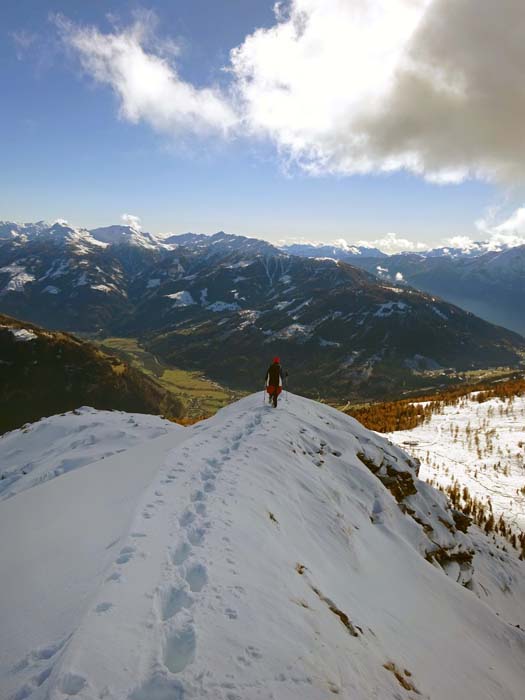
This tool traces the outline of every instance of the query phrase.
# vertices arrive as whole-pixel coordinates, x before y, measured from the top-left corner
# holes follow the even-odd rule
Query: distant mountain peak
[[[89,233],[95,239],[110,245],[129,245],[138,246],[144,248],[155,249],[162,245],[161,241],[149,233],[141,231],[138,227],[127,224],[119,224],[91,229]]]

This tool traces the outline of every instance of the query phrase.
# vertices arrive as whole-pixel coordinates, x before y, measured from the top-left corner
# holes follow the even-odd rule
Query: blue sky
[[[297,35],[291,45],[285,23],[293,21],[293,7],[276,19],[273,0],[155,1],[146,6],[129,2],[20,0],[16,3],[1,3],[0,89],[4,99],[0,117],[2,164],[0,175],[0,218],[8,220],[66,219],[72,223],[89,227],[118,222],[123,212],[139,216],[146,231],[225,231],[276,240],[284,238],[378,240],[393,231],[400,237],[432,244],[460,234],[480,238],[475,224],[490,207],[505,201],[508,181],[503,186],[491,177],[473,178],[469,172],[494,161],[493,152],[478,163],[430,152],[427,143],[418,144],[418,166],[412,166],[412,153],[374,150],[364,154],[372,164],[366,172],[358,172],[364,156],[350,144],[341,156],[341,148],[358,116],[354,103],[338,99],[355,84],[356,95],[363,87],[355,70],[345,82],[346,68],[335,65],[331,48],[319,51],[319,63],[331,76],[308,76],[312,63],[300,43],[307,32]],[[117,77],[111,63],[122,58],[116,45],[123,36],[130,51],[139,47],[140,59],[162,72],[170,83],[191,91],[189,111],[212,110],[196,129],[195,116],[166,105],[172,93],[122,96],[122,81],[134,80],[126,54]],[[337,18],[312,15],[308,30],[318,42],[330,45],[329,27],[338,27]],[[287,83],[276,125],[272,99],[265,76],[277,70],[276,84]],[[241,46],[242,66],[231,70],[229,51]],[[376,118],[372,137],[382,144],[387,140],[386,126],[378,133]],[[379,79],[366,55],[363,70],[370,70],[370,84]],[[344,132],[331,125],[344,114]],[[460,168],[466,172],[459,177],[440,174]],[[305,112],[329,105],[311,118]],[[407,37],[394,37],[396,50]],[[110,58],[100,58],[109,46],[113,52]],[[297,70],[287,71],[291,61],[297,61]],[[261,38],[246,41],[258,29]],[[283,32],[271,34],[279,21]],[[260,106],[270,103],[270,116]],[[435,141],[435,134],[429,132],[428,143]],[[384,168],[395,159],[395,168]]]

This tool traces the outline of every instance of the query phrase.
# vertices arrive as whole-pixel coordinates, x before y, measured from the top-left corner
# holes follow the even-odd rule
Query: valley
[[[102,348],[114,355],[120,356],[132,365],[146,374],[155,377],[156,381],[167,390],[178,397],[184,402],[185,412],[185,418],[195,420],[212,415],[218,410],[229,403],[240,398],[239,392],[233,392],[208,379],[199,373],[187,371],[167,366],[154,355],[141,346],[137,338],[107,338],[99,339],[95,337],[93,341]]]
[[[418,253],[408,252],[387,255],[373,248],[349,246],[335,246],[293,245],[283,246],[283,250],[306,257],[326,256],[349,263],[377,275],[382,279],[394,283],[407,284],[427,293],[438,296],[477,315],[494,324],[506,327],[525,336],[525,317],[523,310],[525,303],[525,245],[508,246],[503,243],[471,243],[467,248],[445,247]]]
[[[192,417],[209,413],[227,400],[222,389],[200,382],[203,376],[237,396],[261,388],[269,358],[280,354],[289,373],[290,389],[337,404],[394,398],[402,394],[455,383],[464,373],[524,367],[525,337],[491,324],[439,298],[341,261],[292,255],[265,241],[220,232],[212,235],[184,234],[159,238],[128,226],[109,226],[89,231],[60,222],[17,225],[6,222],[0,225],[0,310],[52,329],[59,329],[97,338],[127,338],[120,348],[128,352],[135,342],[165,367],[162,371],[135,349],[132,359],[162,382],[186,395]]]

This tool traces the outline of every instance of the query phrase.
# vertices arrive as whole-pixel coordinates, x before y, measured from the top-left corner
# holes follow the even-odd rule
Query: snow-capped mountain
[[[472,241],[467,239],[463,245],[454,245],[437,247],[424,252],[424,257],[450,257],[454,258],[469,257],[478,257],[487,253],[498,253],[508,251],[516,247],[516,243],[496,242],[492,240],[488,241]]]
[[[147,280],[137,279],[138,288],[133,293],[141,299],[134,312],[118,329],[119,334],[147,336],[149,348],[169,361],[204,371],[217,380],[241,388],[255,389],[263,379],[269,356],[283,355],[293,375],[294,386],[315,396],[347,398],[365,392],[368,397],[390,395],[399,391],[400,382],[430,382],[424,371],[460,367],[518,364],[523,342],[518,336],[492,327],[460,309],[411,289],[381,282],[354,267],[330,260],[314,260],[285,255],[249,258],[243,255],[204,266],[201,256],[178,257],[181,269],[174,270],[171,260],[164,260]],[[156,286],[149,290],[143,289],[154,281]]]
[[[160,249],[164,243],[150,233],[144,232],[130,225],[111,225],[113,226],[101,227],[89,231],[90,236],[99,241],[111,245],[118,245],[116,246],[127,245],[136,246],[149,249]]]
[[[418,253],[408,252],[390,255],[381,254],[381,260],[376,251],[364,248],[355,253],[349,251],[343,246],[334,246],[323,249],[323,255],[339,260],[347,261],[354,265],[393,282],[403,281],[425,292],[439,296],[495,324],[505,326],[525,336],[525,317],[523,310],[525,303],[525,245],[518,246],[501,244],[497,245],[491,242],[474,242],[462,247],[441,247]],[[283,249],[296,255],[313,258],[320,257],[321,248],[316,245],[307,244],[299,246],[287,246]]]
[[[316,242],[284,243],[279,246],[284,252],[305,257],[327,257],[354,262],[356,257],[369,258],[388,258],[394,255],[413,255],[413,250],[402,251],[396,254],[388,253],[372,246],[352,244],[342,239],[328,244]],[[472,241],[466,238],[463,245],[455,245],[441,246],[420,251],[416,254],[424,258],[469,258],[478,257],[490,252],[498,253],[510,250],[515,247],[516,243],[509,243],[489,241]]]
[[[323,700],[333,695],[354,700],[421,697],[436,700],[521,700],[525,678],[525,563],[497,546],[461,514],[452,510],[444,496],[417,478],[418,465],[401,450],[328,406],[291,395],[275,409],[262,404],[260,393],[230,406],[208,421],[149,440],[126,451],[83,466],[25,490],[0,503],[0,526],[3,536],[0,606],[0,694],[7,699],[44,700],[111,698],[122,700],[282,700]],[[26,450],[38,425],[11,436],[10,451]],[[77,417],[98,440],[96,413]],[[85,457],[86,442],[79,443],[76,455]],[[50,437],[61,423],[56,417]],[[62,444],[69,455],[73,443]],[[71,430],[74,418],[65,416]]]
[[[230,254],[243,253],[248,256],[261,255],[275,255],[279,254],[279,250],[271,244],[263,240],[243,236],[227,234],[223,230],[211,235],[190,233],[184,234],[177,234],[171,235],[162,239],[163,243],[179,248],[186,249],[193,251],[201,251],[209,258],[219,256],[223,258]]]
[[[165,238],[159,247],[121,243],[119,233],[113,242],[94,240],[92,233],[74,230],[59,237],[44,234],[0,242],[0,309],[11,315],[45,325],[75,331],[139,337],[159,355],[178,366],[202,371],[228,385],[253,391],[258,385],[269,356],[283,354],[294,373],[295,389],[344,400],[396,394],[401,387],[429,386],[429,381],[443,382],[443,377],[429,380],[425,372],[519,364],[525,348],[525,340],[503,329],[497,329],[454,306],[386,278],[388,258],[374,259],[374,276],[341,261],[293,256],[263,241],[220,233],[210,236],[190,234]]]
[[[0,241],[10,241],[16,243],[21,246],[31,241],[37,241],[42,242],[47,240],[72,247],[81,247],[82,245],[104,247],[106,246],[102,241],[98,241],[88,230],[72,227],[66,222],[60,220],[51,224],[41,221],[34,223],[19,224],[10,222],[0,222]]]
[[[403,279],[409,284],[428,293],[437,295],[468,310],[493,323],[504,326],[525,335],[525,315],[523,311],[525,304],[525,245],[508,248],[507,250],[486,252],[480,255],[471,257],[432,256],[417,254],[391,256],[380,263],[380,271],[376,260],[362,258],[354,263],[358,266],[380,274],[383,279],[395,280],[401,274]]]
[[[293,243],[285,244],[280,246],[281,250],[292,255],[297,255],[302,257],[329,258],[345,261],[353,263],[357,257],[363,257],[384,258],[389,257],[385,253],[374,247],[363,246],[348,244],[345,240],[329,244],[317,243]]]

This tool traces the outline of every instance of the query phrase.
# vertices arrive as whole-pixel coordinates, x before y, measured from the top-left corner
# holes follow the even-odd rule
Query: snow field
[[[388,438],[421,460],[420,478],[427,480],[433,479],[444,487],[450,486],[455,479],[462,487],[467,487],[471,495],[486,503],[490,497],[495,516],[503,515],[507,521],[519,530],[525,531],[525,424],[525,397],[515,397],[504,400],[497,398],[478,404],[473,393],[472,398],[463,399],[457,405],[445,406],[442,413],[434,414],[428,423],[409,430],[386,434]]]
[[[9,498],[26,489],[71,471],[121,452],[148,440],[179,431],[181,427],[158,416],[128,413],[119,411],[101,411],[86,406],[73,412],[44,418],[39,421],[0,436],[0,500]]]
[[[259,393],[221,410],[215,417],[190,428],[181,429],[22,492],[0,505],[0,529],[11,533],[5,561],[9,577],[0,594],[0,614],[7,624],[0,627],[0,689],[15,700],[113,699],[118,700],[292,700],[321,700],[336,695],[349,700],[431,698],[520,700],[524,681],[525,634],[513,625],[524,622],[525,582],[523,563],[499,551],[495,558],[482,534],[455,533],[444,497],[416,478],[417,492],[404,500],[421,523],[401,510],[394,497],[359,458],[416,476],[404,453],[350,418],[321,404],[291,395],[275,409],[263,404]],[[425,550],[434,547],[471,547],[476,551],[470,591],[455,581],[466,574],[452,563],[446,571],[424,560]]]

